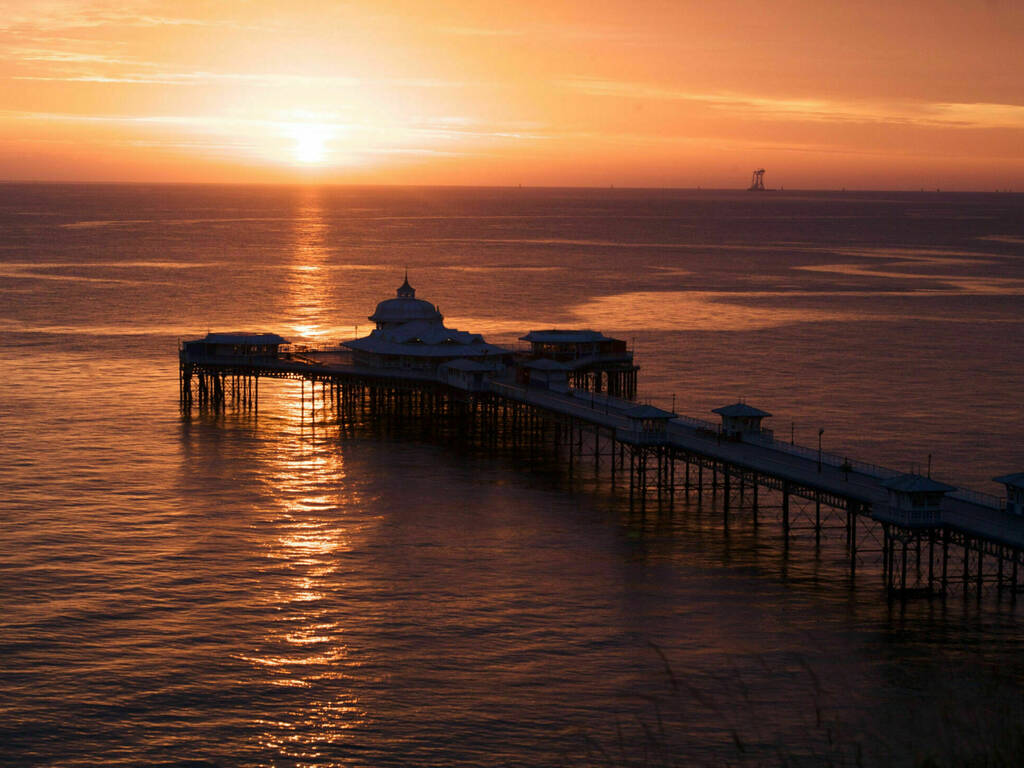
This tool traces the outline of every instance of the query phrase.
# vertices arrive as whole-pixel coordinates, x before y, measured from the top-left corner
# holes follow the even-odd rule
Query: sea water
[[[419,297],[438,304],[448,324],[513,348],[532,328],[592,328],[629,341],[640,365],[640,399],[698,418],[739,399],[771,412],[776,437],[825,451],[883,465],[998,494],[991,477],[1024,469],[1024,197],[1014,195],[769,193],[620,190],[68,185],[0,185],[0,762],[13,765],[500,765],[857,763],[992,751],[1013,741],[1023,669],[1020,611],[1005,598],[887,601],[868,546],[863,571],[851,582],[838,547],[816,549],[806,535],[784,549],[777,527],[739,520],[726,531],[713,499],[679,501],[671,514],[632,512],[603,476],[567,475],[556,465],[413,435],[341,430],[325,413],[312,420],[298,382],[261,381],[259,413],[180,411],[176,343],[212,331],[274,331],[295,342],[334,343],[369,332],[368,314],[408,276]]]

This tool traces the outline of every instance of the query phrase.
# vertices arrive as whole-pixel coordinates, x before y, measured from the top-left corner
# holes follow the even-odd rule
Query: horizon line
[[[303,181],[187,181],[87,180],[26,179],[0,179],[0,186],[21,185],[172,186],[294,187],[327,187],[413,189],[479,189],[574,190],[676,191],[697,192],[748,192],[755,198],[773,194],[802,193],[893,193],[916,194],[979,194],[1020,195],[1024,192],[1010,189],[904,187],[876,188],[845,187],[841,188],[767,188],[763,190],[750,190],[745,187],[663,186],[624,185],[494,184],[455,184],[323,182]]]

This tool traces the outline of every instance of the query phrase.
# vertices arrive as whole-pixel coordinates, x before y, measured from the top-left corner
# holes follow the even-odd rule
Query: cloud
[[[20,48],[10,47],[5,49],[6,54],[11,58],[23,61],[62,64],[109,64],[120,65],[126,63],[124,59],[117,58],[102,54],[96,54],[70,50],[60,50],[36,48]]]
[[[634,43],[649,40],[651,36],[619,27],[579,25],[574,24],[548,25],[535,24],[516,27],[443,26],[436,27],[440,33],[463,37],[471,37],[517,39],[548,42],[555,41],[573,41]]]
[[[860,101],[808,98],[787,98],[756,96],[728,91],[706,92],[676,89],[647,83],[581,78],[560,81],[560,86],[592,96],[667,101],[684,101],[706,105],[713,109],[772,119],[794,119],[811,122],[856,123],[879,123],[931,127],[1024,129],[1024,106],[1012,104],[893,101]]]
[[[57,30],[92,29],[102,27],[121,27],[136,28],[159,27],[199,27],[249,29],[255,30],[259,27],[232,19],[218,19],[163,15],[150,13],[143,10],[113,10],[100,3],[63,2],[59,0],[47,2],[38,0],[31,4],[31,13],[18,12],[18,4],[5,3],[0,6],[1,12],[4,5],[15,7],[0,22],[0,30],[25,34],[38,31],[50,34]]]
[[[468,37],[524,37],[529,33],[526,29],[487,27],[457,26],[443,26],[438,28],[440,32],[452,35]]]
[[[12,78],[17,80],[74,82],[167,85],[180,86],[209,84],[219,82],[242,82],[268,86],[289,86],[315,84],[336,87],[358,86],[362,81],[358,78],[339,76],[314,76],[270,73],[200,72],[184,72],[105,74],[90,73],[41,75],[19,75]]]
[[[287,138],[304,126],[315,126],[342,144],[352,144],[367,152],[422,153],[450,154],[452,145],[466,142],[535,141],[551,137],[538,132],[524,130],[522,125],[472,126],[469,119],[449,116],[367,124],[328,114],[292,113],[266,118],[194,115],[81,115],[62,113],[0,111],[0,121],[19,121],[43,123],[120,126],[127,132],[124,142],[139,146],[266,147],[267,137]]]

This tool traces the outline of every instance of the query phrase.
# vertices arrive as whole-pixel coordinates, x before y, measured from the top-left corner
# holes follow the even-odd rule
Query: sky
[[[9,180],[608,186],[741,188],[763,167],[767,186],[795,189],[1024,189],[1024,3],[1019,0],[716,0],[502,0],[369,1],[197,0],[0,0],[0,179]]]

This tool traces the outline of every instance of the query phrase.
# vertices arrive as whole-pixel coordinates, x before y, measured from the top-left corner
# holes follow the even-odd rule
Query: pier
[[[259,411],[259,379],[288,379],[302,382],[303,413],[333,420],[344,432],[366,423],[400,425],[422,434],[471,441],[486,450],[511,447],[558,464],[570,476],[585,473],[626,497],[639,514],[669,515],[710,498],[725,529],[741,520],[779,539],[783,547],[840,540],[851,581],[866,564],[879,573],[889,597],[961,595],[980,600],[987,595],[1014,602],[1024,586],[1024,515],[1014,512],[1019,474],[1006,476],[1009,500],[782,442],[759,424],[768,413],[741,402],[716,409],[720,423],[687,417],[636,402],[637,368],[625,344],[592,331],[535,331],[522,338],[532,343],[530,352],[515,353],[486,343],[477,335],[445,328],[434,306],[417,299],[406,281],[395,298],[381,303],[372,318],[378,327],[370,336],[335,347],[294,347],[275,334],[215,334],[179,345],[180,407],[219,411],[230,408]]]

